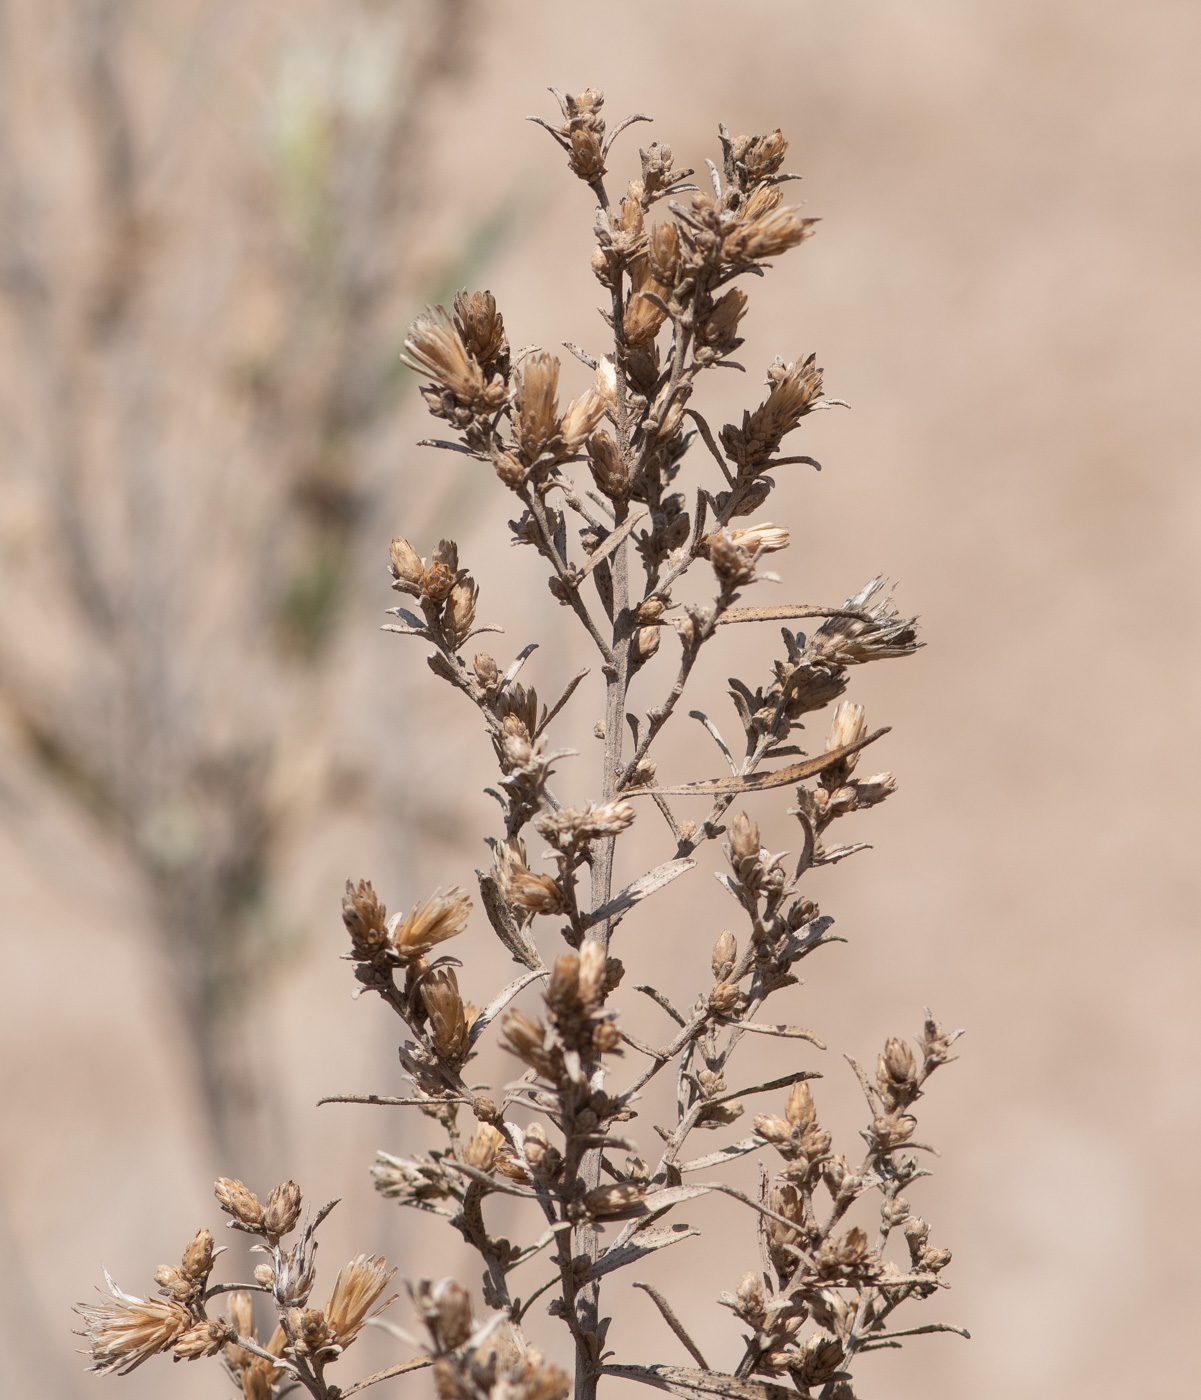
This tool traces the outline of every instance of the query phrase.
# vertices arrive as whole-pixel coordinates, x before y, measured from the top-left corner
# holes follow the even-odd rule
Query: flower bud
[[[836,708],[826,743],[826,751],[831,752],[857,742],[861,739],[866,731],[866,712],[864,706],[850,700],[841,700]],[[853,768],[858,755],[851,755],[845,762],[847,769]]]
[[[724,529],[709,536],[709,559],[719,580],[726,589],[733,589],[751,582],[754,577],[754,563],[750,553],[736,544]]]
[[[413,589],[419,588],[424,568],[422,561],[408,541],[402,538],[392,539],[390,550],[390,570],[397,581],[409,585]]]
[[[264,1207],[264,1228],[267,1234],[278,1237],[288,1234],[296,1225],[300,1215],[302,1194],[295,1182],[289,1180],[285,1183],[278,1185],[270,1192]]]
[[[753,1123],[756,1133],[777,1146],[786,1144],[791,1141],[791,1127],[788,1122],[774,1115],[766,1114],[760,1114],[755,1116]]]
[[[661,642],[660,631],[658,627],[644,627],[638,629],[635,640],[635,648],[637,656],[640,662],[644,662],[650,659],[658,650]]]
[[[184,1250],[180,1272],[186,1279],[195,1282],[203,1282],[211,1271],[215,1257],[213,1235],[206,1229],[201,1229]]]
[[[455,652],[468,639],[475,619],[479,590],[475,580],[464,578],[453,585],[447,598],[442,617],[442,628],[447,644]]]
[[[733,970],[737,956],[737,946],[735,938],[728,929],[718,935],[713,947],[711,959],[712,972],[716,982],[724,982]]]
[[[263,1228],[264,1218],[263,1209],[254,1193],[250,1192],[241,1181],[222,1177],[217,1179],[214,1189],[214,1193],[222,1210],[232,1215],[237,1222],[253,1230],[257,1230]]]
[[[631,479],[623,461],[616,443],[608,433],[602,430],[590,437],[587,446],[590,470],[599,490],[610,499],[619,500],[625,498],[630,489]]]
[[[709,1007],[716,1014],[720,1016],[729,1016],[737,1007],[740,1000],[740,994],[737,986],[726,982],[719,982],[711,991],[709,997]]]
[[[238,1290],[231,1294],[228,1301],[229,1305],[230,1321],[240,1336],[250,1336],[254,1325],[252,1301],[248,1293],[244,1290]]]
[[[655,226],[650,235],[647,250],[647,256],[651,276],[667,289],[675,283],[680,261],[680,242],[678,230],[674,222],[666,221]]]
[[[646,1186],[639,1182],[627,1181],[596,1187],[584,1196],[584,1207],[587,1214],[595,1218],[605,1218],[627,1213],[640,1204],[646,1193]]]
[[[493,657],[485,653],[481,653],[474,656],[473,667],[477,679],[482,687],[486,690],[491,690],[497,687],[500,676],[499,669]]]
[[[810,1089],[806,1081],[802,1080],[793,1085],[785,1112],[788,1121],[804,1130],[816,1121],[816,1112]]]
[[[491,1171],[496,1162],[497,1154],[504,1141],[502,1134],[490,1124],[482,1123],[468,1141],[463,1150],[463,1159],[466,1164],[484,1172]]]

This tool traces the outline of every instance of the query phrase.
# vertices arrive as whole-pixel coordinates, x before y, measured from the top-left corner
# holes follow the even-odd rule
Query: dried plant
[[[769,472],[813,459],[780,453],[784,438],[808,415],[831,406],[813,357],[771,365],[762,402],[716,434],[690,400],[704,370],[732,363],[747,295],[734,281],[808,238],[815,223],[782,203],[784,137],[722,138],[722,168],[709,164],[712,192],[697,189],[661,143],[641,151],[641,174],[614,205],[604,182],[616,130],[606,139],[599,92],[559,97],[563,120],[546,126],[599,203],[592,270],[609,293],[613,351],[595,358],[568,346],[594,373],[593,383],[561,409],[558,359],[536,348],[514,353],[491,293],[464,293],[414,322],[405,345],[430,410],[453,435],[434,444],[489,465],[517,501],[511,536],[542,559],[554,597],[573,612],[597,653],[604,684],[603,755],[594,802],[568,808],[554,796],[551,726],[587,676],[582,671],[549,709],[518,678],[533,644],[507,665],[464,650],[479,632],[477,585],[448,539],[423,558],[405,538],[391,543],[393,587],[412,600],[389,629],[430,643],[429,667],[476,706],[495,751],[503,826],[491,839],[492,867],[477,873],[481,905],[494,933],[523,971],[478,1011],[466,1004],[448,942],[465,934],[473,900],[457,886],[390,918],[369,882],[348,883],[343,908],[357,982],[390,1005],[408,1032],[399,1049],[409,1097],[339,1096],[338,1100],[415,1106],[446,1130],[446,1146],[419,1157],[380,1154],[373,1175],[381,1195],[446,1220],[482,1259],[482,1318],[459,1282],[415,1281],[409,1294],[428,1335],[425,1354],[340,1390],[324,1374],[376,1310],[392,1276],[381,1259],[358,1257],[341,1272],[324,1310],[309,1306],[318,1212],[287,1251],[282,1241],[300,1222],[300,1193],[290,1181],[262,1203],[238,1181],[217,1182],[220,1205],[268,1258],[249,1285],[209,1286],[213,1240],[202,1230],[177,1268],[158,1271],[162,1303],[120,1293],[83,1312],[97,1370],[129,1370],[155,1352],[221,1356],[246,1397],[269,1397],[297,1385],[326,1398],[432,1363],[440,1400],[590,1400],[602,1375],[633,1379],[682,1396],[777,1400],[790,1392],[851,1400],[854,1359],[921,1333],[962,1329],[893,1319],[900,1305],[938,1294],[949,1259],[903,1194],[921,1176],[915,1106],[956,1040],[927,1013],[915,1045],[889,1037],[871,1074],[851,1061],[868,1109],[861,1154],[839,1154],[809,1086],[819,1037],[805,1027],[760,1019],[768,998],[798,983],[797,965],[833,939],[831,922],[803,892],[805,876],[863,848],[831,839],[833,823],[883,802],[897,787],[890,772],[857,776],[862,753],[887,730],[869,732],[863,706],[842,698],[851,666],[914,653],[920,642],[878,578],[837,607],[742,605],[768,554],[788,547],[787,529],[756,517],[775,485]],[[700,1233],[673,1218],[684,1203],[714,1192],[730,1197],[760,1263],[720,1296],[742,1325],[742,1352],[727,1368],[712,1367],[666,1297],[641,1282],[695,1367],[611,1361],[600,1295],[609,1275]],[[675,1027],[667,1041],[635,1035],[610,1001],[626,970],[609,948],[617,927],[643,901],[698,865],[697,852],[724,835],[721,880],[740,912],[743,931],[717,930],[703,987],[686,1011],[653,986],[636,987]],[[661,784],[650,750],[677,710],[700,652],[727,625],[821,619],[811,636],[783,628],[783,653],[764,682],[730,681],[743,736],[740,757],[706,714],[694,711],[728,765],[728,775]],[[768,852],[747,812],[726,816],[741,794],[792,788],[800,856]],[[649,815],[665,821],[674,852],[619,892],[612,891],[615,842]],[[805,1049],[807,1063],[735,1088],[731,1059],[747,1034]],[[646,1086],[668,1068],[676,1075],[675,1121],[654,1125],[662,1146],[653,1166],[629,1134]],[[673,684],[640,718],[627,710],[632,680],[669,632],[680,652]],[[545,1295],[575,1348],[575,1384],[525,1338],[532,1305]],[[472,1082],[467,1064],[493,1023],[521,1072],[500,1089]],[[491,1235],[483,1207],[498,1195],[525,1202],[533,1225],[522,1244]],[[749,1136],[688,1158],[693,1131],[732,1126],[755,1096],[768,1096]],[[774,1158],[751,1193],[718,1178],[727,1164],[761,1150]],[[251,1288],[271,1293],[280,1325],[264,1348],[248,1321]],[[807,757],[791,742],[803,719],[836,703],[821,750]],[[552,1267],[519,1298],[513,1272],[541,1258]],[[533,934],[541,918],[567,949],[547,957]],[[509,1005],[533,983],[543,984],[537,1015]],[[695,488],[680,490],[688,449],[699,442]],[[237,1287],[227,1318],[209,1319],[207,1303]],[[619,1086],[612,1070],[627,1050],[640,1066]],[[703,821],[677,815],[687,799],[703,800]],[[679,596],[691,571],[704,601]],[[549,849],[540,861],[526,843],[534,833]]]
[[[277,791],[309,745],[304,714],[321,712],[330,689],[329,627],[346,593],[382,418],[395,397],[395,326],[423,284],[406,246],[428,209],[424,171],[439,99],[469,47],[470,0],[421,0],[383,7],[370,0],[318,0],[299,23],[265,0],[218,5],[159,0],[150,12],[113,0],[71,0],[54,5],[0,5],[0,348],[7,370],[0,393],[0,548],[21,557],[30,582],[0,598],[0,707],[47,777],[98,820],[130,859],[162,945],[176,1024],[191,1059],[216,1159],[244,1163],[264,1138],[252,1005],[280,957],[275,877],[285,839]]]

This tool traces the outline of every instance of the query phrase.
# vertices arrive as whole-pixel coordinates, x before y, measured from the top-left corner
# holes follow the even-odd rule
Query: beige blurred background
[[[510,512],[497,482],[413,443],[428,427],[396,355],[412,310],[468,281],[496,292],[515,344],[603,343],[589,258],[592,202],[526,113],[554,113],[546,85],[604,88],[611,122],[632,109],[655,116],[617,146],[615,183],[651,134],[691,166],[716,153],[716,121],[746,133],[783,126],[818,235],[752,290],[741,376],[707,386],[706,414],[719,424],[755,398],[763,365],[813,350],[852,412],[821,415],[797,440],[826,470],[785,469],[773,516],[794,526],[780,598],[834,603],[885,570],[930,643],[915,659],[853,674],[851,694],[894,729],[880,749],[902,792],[864,822],[876,849],[826,875],[820,897],[850,942],[813,959],[793,1012],[832,1043],[818,1102],[851,1151],[857,1106],[839,1051],[868,1058],[889,1033],[916,1031],[923,1004],[970,1034],[927,1098],[922,1135],[942,1145],[936,1176],[911,1194],[956,1259],[928,1316],[968,1326],[974,1338],[922,1337],[865,1365],[858,1391],[867,1398],[1186,1395],[1196,1368],[1198,1087],[1197,804],[1198,325],[1201,320],[1201,11],[1185,0],[743,4],[430,0],[0,0],[0,1058],[0,1389],[6,1397],[226,1396],[216,1365],[152,1362],[127,1381],[85,1377],[68,1310],[109,1271],[134,1292],[216,1211],[210,1183],[218,1170],[262,1185],[291,1173],[313,1199],[346,1198],[324,1231],[325,1283],[349,1253],[380,1248],[409,1275],[462,1268],[462,1248],[374,1196],[365,1173],[376,1148],[418,1149],[425,1126],[384,1109],[313,1106],[321,1093],[399,1089],[394,1028],[380,1006],[352,1002],[337,909],[343,879],[368,875],[393,908],[472,873],[490,823],[490,749],[470,714],[448,705],[414,643],[380,633],[387,539],[454,533],[482,585],[481,614],[507,626],[497,656],[543,641],[526,674],[548,697],[587,659],[526,553],[512,554],[495,528]],[[753,1228],[723,1203],[690,1216],[713,1231],[646,1266],[718,1362],[736,1354],[737,1327],[713,1300],[755,1262]],[[672,996],[692,997],[722,918],[705,869],[662,896],[618,935]],[[687,1360],[639,1295],[611,1289],[622,1360]],[[593,701],[581,691],[561,729],[582,753],[564,784],[585,794]],[[482,998],[505,970],[477,919],[465,983]],[[714,762],[698,730],[664,747],[663,768],[691,777]],[[733,645],[740,675],[762,676],[779,642],[770,631]],[[380,1333],[343,1363],[354,1377],[405,1352]],[[722,683],[736,662],[710,660],[697,695],[728,726]],[[755,805],[773,850],[793,841],[783,804]],[[654,1038],[663,1029],[624,987],[617,1001]],[[377,1393],[429,1395],[420,1373]]]

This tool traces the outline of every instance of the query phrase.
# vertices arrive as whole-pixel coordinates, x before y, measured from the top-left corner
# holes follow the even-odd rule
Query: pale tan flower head
[[[214,1355],[224,1347],[229,1335],[229,1325],[224,1318],[212,1320],[204,1320],[192,1326],[178,1339],[173,1348],[174,1355],[179,1359],[192,1360]]]
[[[555,444],[559,433],[558,382],[560,363],[557,357],[545,352],[537,352],[528,356],[522,363],[517,397],[518,415],[514,428],[515,439],[524,460],[530,465]]]
[[[401,358],[409,367],[427,374],[461,406],[479,412],[493,411],[505,401],[505,385],[499,377],[487,380],[479,364],[471,357],[458,330],[442,306],[419,315],[410,327],[404,344],[409,356]]]
[[[441,621],[444,637],[451,651],[456,651],[469,639],[476,615],[479,591],[477,583],[468,576],[460,579],[452,586],[447,597]]]
[[[214,1188],[214,1193],[222,1210],[232,1215],[236,1221],[250,1229],[255,1230],[261,1229],[263,1224],[263,1209],[256,1196],[239,1180],[221,1177],[217,1179]]]
[[[503,321],[492,293],[488,291],[468,293],[464,290],[456,294],[454,301],[455,323],[459,336],[469,355],[482,366],[488,366],[500,360],[509,347]]]
[[[454,1065],[461,1063],[469,1049],[466,1010],[458,988],[457,977],[453,968],[441,965],[422,979],[420,987],[421,998],[429,1017],[431,1039],[439,1058]]]
[[[80,1305],[76,1310],[84,1323],[83,1335],[89,1340],[93,1370],[102,1373],[128,1374],[151,1356],[169,1349],[190,1327],[193,1319],[187,1309],[176,1303],[155,1299],[142,1299],[123,1292],[105,1271],[108,1294],[101,1303]]]
[[[372,1309],[397,1271],[395,1267],[388,1270],[385,1258],[359,1254],[340,1270],[325,1309],[325,1319],[333,1344],[345,1349],[358,1334]],[[394,1294],[375,1310],[374,1316],[386,1309],[399,1296]]]
[[[796,209],[789,207],[777,207],[755,218],[739,223],[726,235],[722,249],[724,259],[736,265],[743,266],[778,255],[800,243],[813,234],[817,219],[803,218]]]
[[[469,1165],[483,1172],[491,1171],[496,1162],[497,1155],[504,1143],[504,1137],[492,1124],[483,1123],[478,1127],[463,1149],[463,1160]]]
[[[387,946],[386,907],[378,898],[370,882],[361,879],[356,885],[347,880],[342,905],[342,916],[351,940],[354,956],[368,961],[383,951]],[[223,1208],[231,1209],[223,1203]]]
[[[762,522],[743,528],[729,531],[730,537],[734,542],[754,555],[777,552],[787,548],[790,542],[790,533],[787,528],[779,526],[772,522]]]
[[[865,707],[853,701],[841,700],[835,709],[826,741],[826,751],[831,752],[857,742],[865,735],[867,726]],[[852,767],[859,757],[856,753],[845,760],[847,767]]]
[[[457,884],[444,893],[440,888],[424,903],[417,903],[403,920],[397,915],[390,925],[392,947],[402,962],[408,962],[426,955],[433,947],[459,934],[466,926],[472,906],[471,898]]]
[[[535,874],[526,867],[517,851],[510,846],[505,845],[498,847],[498,862],[494,872],[502,898],[512,907],[522,911],[538,914],[560,914],[565,907],[562,890],[552,876]]]
[[[566,452],[575,453],[601,421],[605,411],[605,401],[598,390],[593,386],[570,402],[562,420],[561,429]]]
[[[290,1233],[295,1227],[299,1219],[302,1202],[302,1192],[296,1183],[291,1180],[273,1187],[264,1205],[263,1224],[265,1233],[276,1238]]]

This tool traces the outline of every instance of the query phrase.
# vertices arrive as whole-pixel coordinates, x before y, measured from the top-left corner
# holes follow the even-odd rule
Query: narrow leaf
[[[623,523],[608,534],[605,539],[590,556],[581,571],[580,578],[584,578],[599,564],[608,558],[629,535],[632,530],[646,515],[645,510],[635,513],[631,513]]]
[[[518,926],[501,896],[495,878],[490,874],[477,870],[482,902],[493,929],[504,946],[508,949],[515,961],[536,972],[541,972],[545,969],[536,947]]]
[[[765,1146],[765,1138],[749,1137],[718,1151],[679,1165],[678,1170],[683,1173],[705,1170],[721,1165]]]
[[[593,1266],[591,1276],[595,1278],[631,1264],[656,1251],[693,1236],[699,1236],[701,1232],[695,1228],[681,1224],[675,1227],[650,1228],[637,1232],[625,1243],[613,1246],[598,1258]]]
[[[880,729],[858,741],[807,760],[771,772],[744,776],[738,775],[667,787],[632,787],[620,790],[624,798],[658,794],[666,796],[695,795],[730,796],[746,792],[761,791],[798,783],[821,772],[831,765],[861,750],[891,730],[889,726]]]
[[[824,1050],[829,1047],[813,1032],[801,1027],[783,1024],[774,1025],[734,1020],[725,1023],[738,1030],[786,1038],[793,1038],[805,1040]]]
[[[862,610],[839,607],[834,608],[805,605],[769,606],[728,608],[717,620],[718,625],[762,621],[775,621],[819,617],[847,617],[858,620],[864,620],[868,617]]]
[[[570,681],[559,699],[542,720],[535,732],[534,739],[540,737],[569,700],[577,687],[590,673],[589,668],[584,668]]]
[[[620,917],[639,902],[654,893],[694,867],[697,863],[694,859],[685,857],[671,860],[658,866],[632,883],[606,903],[582,917],[585,927],[602,920]]]
[[[538,648],[538,643],[529,643],[517,656],[504,675],[501,685],[502,689],[508,686],[513,681],[532,652]]]
[[[605,1365],[598,1368],[598,1374],[636,1381],[669,1392],[686,1400],[710,1400],[714,1397],[725,1397],[729,1400],[797,1400],[797,1392],[793,1389],[763,1381],[744,1380],[724,1373],[658,1365],[647,1367],[627,1365]]]
[[[472,1023],[469,1032],[469,1046],[474,1046],[483,1032],[500,1011],[525,987],[534,981],[547,975],[544,969],[536,969],[521,975],[509,984],[480,1012]]]

